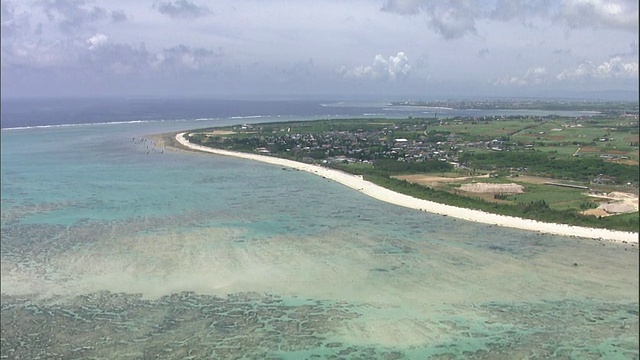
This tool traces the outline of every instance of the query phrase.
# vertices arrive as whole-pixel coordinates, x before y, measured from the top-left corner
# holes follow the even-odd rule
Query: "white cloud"
[[[92,50],[104,44],[108,41],[108,36],[100,33],[98,33],[90,37],[87,41],[89,50]]]
[[[590,81],[629,80],[638,80],[638,61],[631,59],[626,60],[622,57],[616,56],[596,65],[589,61],[584,61],[575,67],[563,70],[556,74],[550,74],[546,67],[533,67],[527,70],[526,73],[520,76],[509,76],[501,79],[495,82],[496,85],[512,85],[525,86],[547,84],[552,84],[557,85],[564,82],[575,83],[584,83]]]
[[[380,54],[376,55],[372,64],[367,66],[361,66],[351,69],[347,69],[346,66],[342,66],[338,71],[344,76],[350,78],[359,78],[377,80],[383,80],[394,81],[406,77],[409,73],[411,69],[408,59],[404,52],[399,52],[394,56],[390,56],[387,60]]]
[[[527,70],[524,75],[520,76],[512,76],[504,78],[496,82],[496,84],[503,85],[516,85],[521,86],[540,85],[549,82],[549,77],[547,69],[544,67],[532,67]]]
[[[591,61],[586,61],[571,69],[566,69],[559,74],[558,74],[556,78],[561,81],[565,80],[578,81],[585,81],[591,79],[607,80],[614,79],[638,79],[638,60],[624,60],[621,56],[616,56],[595,66]]]
[[[390,56],[388,63],[388,72],[389,76],[393,81],[397,78],[402,78],[406,76],[410,72],[411,68],[409,61],[404,52],[400,52],[395,56]]]

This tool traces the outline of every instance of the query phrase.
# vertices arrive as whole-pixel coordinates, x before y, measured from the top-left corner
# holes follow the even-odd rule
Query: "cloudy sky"
[[[1,96],[6,97],[44,96],[200,96],[224,98],[259,97],[334,97],[422,98],[535,96],[544,97],[612,91],[638,92],[638,0],[242,0],[234,1],[200,0],[1,0]]]

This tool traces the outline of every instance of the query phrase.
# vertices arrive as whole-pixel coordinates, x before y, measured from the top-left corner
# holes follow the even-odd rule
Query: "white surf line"
[[[190,143],[184,136],[185,132],[176,135],[176,140],[184,146],[194,150],[215,154],[257,161],[304,171],[330,179],[382,201],[400,206],[465,220],[498,226],[558,235],[598,239],[619,242],[638,243],[638,233],[584,227],[562,224],[541,222],[539,221],[489,213],[477,210],[456,207],[416,198],[396,192],[367,181],[358,176],[320,166],[269,156],[245,153],[212,148]]]

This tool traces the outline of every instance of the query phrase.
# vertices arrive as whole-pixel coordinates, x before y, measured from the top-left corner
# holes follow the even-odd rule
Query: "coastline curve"
[[[393,191],[365,180],[361,177],[337,170],[281,158],[212,148],[191,143],[184,136],[187,132],[182,132],[175,135],[176,141],[187,148],[198,151],[262,162],[308,172],[337,182],[378,200],[404,207],[459,219],[498,226],[550,234],[604,240],[615,242],[638,243],[638,233],[585,227],[554,223],[549,223],[528,219],[489,213],[477,210],[462,208],[413,197]]]

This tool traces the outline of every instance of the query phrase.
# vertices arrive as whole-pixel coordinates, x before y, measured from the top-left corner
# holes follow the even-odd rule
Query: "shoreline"
[[[224,150],[212,148],[190,143],[184,136],[186,131],[175,135],[176,141],[187,148],[198,151],[256,161],[295,169],[308,172],[337,182],[371,197],[382,201],[404,207],[463,220],[498,226],[549,234],[604,240],[623,243],[638,243],[638,233],[620,231],[596,228],[581,227],[571,225],[541,222],[539,221],[489,213],[477,210],[463,208],[442,204],[427,200],[419,199],[393,191],[367,181],[358,176],[327,168],[317,165],[308,164],[282,158]]]

